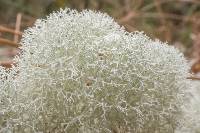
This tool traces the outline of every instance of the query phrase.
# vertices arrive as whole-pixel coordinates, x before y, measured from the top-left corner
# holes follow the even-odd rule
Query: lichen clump
[[[141,32],[129,33],[122,28],[112,18],[105,14],[88,10],[80,11],[65,9],[51,14],[45,19],[37,20],[34,26],[26,30],[21,41],[21,54],[15,58],[17,65],[10,70],[0,69],[0,101],[0,132],[13,132],[17,133],[30,132],[38,132],[99,133],[119,133],[123,132],[138,133],[167,133],[174,132],[177,127],[181,125],[180,119],[182,115],[181,107],[183,103],[186,90],[189,86],[186,78],[188,73],[188,66],[186,60],[180,52],[171,46],[156,40],[152,40]]]

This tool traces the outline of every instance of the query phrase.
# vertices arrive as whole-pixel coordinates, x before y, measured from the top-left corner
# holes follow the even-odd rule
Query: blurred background
[[[159,38],[160,40],[169,42],[169,45],[173,45],[182,51],[190,62],[191,64],[191,72],[197,74],[200,70],[200,0],[0,0],[0,61],[0,65],[7,67],[11,67],[9,64],[11,63],[10,59],[15,55],[16,55],[18,51],[17,47],[18,47],[21,35],[26,28],[33,25],[37,18],[44,18],[48,14],[55,10],[59,10],[59,8],[69,7],[70,8],[79,10],[86,9],[98,10],[107,13],[115,19],[119,24],[124,26],[126,30],[131,32],[136,30],[143,31],[149,36],[153,38]]]

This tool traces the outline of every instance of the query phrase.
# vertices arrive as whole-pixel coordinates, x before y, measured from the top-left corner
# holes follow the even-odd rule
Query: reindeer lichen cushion
[[[0,68],[0,132],[23,133],[60,133],[64,132],[71,133],[171,133],[175,132],[177,128],[182,126],[182,118],[183,114],[182,107],[186,98],[187,89],[191,87],[187,78],[189,65],[181,52],[173,47],[161,42],[157,40],[152,40],[144,34],[140,32],[128,33],[111,18],[107,14],[86,10],[79,12],[75,10],[66,9],[52,13],[44,19],[37,20],[34,26],[26,30],[23,35],[21,42],[21,54],[15,57],[17,65],[10,69]]]

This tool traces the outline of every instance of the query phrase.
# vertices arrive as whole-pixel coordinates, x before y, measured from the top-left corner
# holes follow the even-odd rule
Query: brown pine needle
[[[187,77],[187,79],[196,80],[200,80],[200,77]]]
[[[22,15],[23,14],[19,13],[17,15],[15,28],[15,32],[19,32],[20,30],[21,21]],[[19,39],[19,35],[18,34],[14,34],[14,42],[17,43]]]
[[[6,68],[11,68],[13,66],[11,65],[15,65],[16,64],[12,62],[14,61],[0,61],[0,66],[2,66]]]
[[[5,46],[6,45],[15,47],[19,47],[21,45],[19,44],[14,42],[7,39],[1,38],[0,39],[0,46]]]
[[[13,30],[14,29],[7,28],[3,26],[0,26],[0,32],[5,32],[13,34],[22,35],[22,32]]]

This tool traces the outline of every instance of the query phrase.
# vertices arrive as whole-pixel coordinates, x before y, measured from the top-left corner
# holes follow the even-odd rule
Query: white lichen
[[[0,90],[1,96],[0,114],[3,119],[0,120],[0,132],[39,132],[98,133],[108,132],[115,133],[127,132],[134,133],[170,133],[175,131],[177,127],[181,127],[182,107],[189,83],[186,78],[188,74],[188,66],[187,62],[181,53],[173,47],[159,41],[150,39],[142,33],[138,32],[132,33],[128,33],[113,20],[112,18],[105,14],[88,10],[78,12],[74,10],[66,9],[51,14],[45,19],[38,20],[33,27],[26,30],[22,37],[21,44],[22,53],[14,59],[19,64],[7,73],[4,68],[0,68],[1,78],[0,82],[1,88]]]
[[[180,118],[182,125],[179,127],[178,127],[176,132],[179,133],[199,133],[200,131],[200,82],[198,81],[193,81],[190,89],[188,90],[190,95],[188,95],[187,102],[186,101],[182,107],[183,115],[181,119]]]

